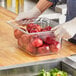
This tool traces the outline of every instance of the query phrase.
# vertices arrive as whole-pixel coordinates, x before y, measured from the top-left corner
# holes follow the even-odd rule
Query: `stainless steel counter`
[[[69,75],[70,76],[76,76],[76,62],[74,62],[67,58],[61,58],[63,59],[49,60],[37,62],[34,62],[30,64],[22,64],[13,66],[3,67],[1,68],[0,66],[0,76],[34,76],[38,74],[40,70],[45,69],[47,71],[48,71],[53,68],[57,68],[61,70],[66,71]]]

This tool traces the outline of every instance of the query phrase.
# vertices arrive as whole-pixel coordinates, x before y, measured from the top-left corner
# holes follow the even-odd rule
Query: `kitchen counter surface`
[[[7,66],[19,64],[24,64],[33,62],[38,61],[44,60],[53,59],[64,57],[70,56],[71,55],[76,54],[76,45],[74,45],[66,41],[63,41],[63,46],[59,53],[57,54],[45,56],[35,57],[33,57],[24,52],[18,48],[17,42],[15,38],[14,37],[13,32],[13,28],[6,23],[6,21],[15,19],[15,18],[17,15],[1,7],[0,8],[0,66]]]

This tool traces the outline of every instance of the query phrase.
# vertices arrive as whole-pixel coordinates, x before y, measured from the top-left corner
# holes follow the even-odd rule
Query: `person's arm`
[[[48,8],[53,5],[53,3],[47,0],[39,0],[39,1],[36,6],[41,12],[43,12]]]
[[[17,20],[21,20],[27,18],[36,18],[40,15],[48,8],[57,3],[58,0],[39,0],[39,1],[34,8],[29,11],[20,13],[16,19]]]

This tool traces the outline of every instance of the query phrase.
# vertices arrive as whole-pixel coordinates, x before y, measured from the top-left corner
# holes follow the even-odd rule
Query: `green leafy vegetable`
[[[46,72],[43,68],[38,75],[39,76],[68,76],[68,74],[67,73],[56,68],[52,69],[48,72]]]

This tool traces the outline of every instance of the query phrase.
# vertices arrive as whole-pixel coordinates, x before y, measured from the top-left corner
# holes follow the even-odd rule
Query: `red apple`
[[[52,43],[54,39],[50,36],[49,36],[45,38],[44,41],[44,42],[48,44],[52,44]]]
[[[39,32],[37,29],[32,29],[31,28],[30,33]]]
[[[50,50],[53,52],[58,52],[59,49],[60,51],[61,45],[59,42],[55,41],[54,40],[52,45],[50,45]]]
[[[21,34],[25,34],[24,33],[17,29],[14,31],[14,35],[16,39],[18,39],[23,35]],[[20,29],[24,29],[22,30],[27,31],[23,28]]]
[[[32,23],[31,23],[27,25],[27,31],[30,32],[31,28],[35,25]]]
[[[52,27],[50,26],[46,26],[46,27],[41,29],[42,32],[50,31]]]
[[[23,47],[22,39],[20,37],[18,40],[18,45],[21,47]]]
[[[21,37],[22,42],[25,48],[26,46],[27,48],[27,44],[29,43],[29,35],[25,34],[24,33]]]
[[[41,54],[49,54],[50,53],[50,49],[48,45],[44,44],[44,45],[38,48],[38,53]]]
[[[48,44],[52,44],[52,42],[55,38],[49,34],[47,33],[40,36],[40,37],[44,42]]]
[[[44,29],[41,29],[41,32],[46,32],[48,30]]]
[[[41,26],[37,24],[36,24],[31,28],[33,29],[37,29],[39,33],[41,30]]]
[[[31,54],[34,54],[35,55],[37,51],[37,49],[30,43],[28,43],[26,49],[27,52]]]
[[[49,31],[50,31],[52,27],[51,26],[47,26],[43,29]]]
[[[35,47],[39,47],[43,45],[43,41],[39,38],[33,38],[32,43],[33,46]]]
[[[32,23],[31,23],[27,25],[27,29],[29,33],[31,30],[31,29],[34,30],[36,29],[39,33],[41,30],[41,29],[40,25]]]
[[[46,43],[50,45],[51,43],[52,45],[52,41],[56,38],[55,37],[51,32],[44,32],[46,33],[39,34],[39,38],[40,38]]]
[[[30,41],[35,40],[33,39],[38,38],[38,34],[31,34],[30,36],[29,34]]]

